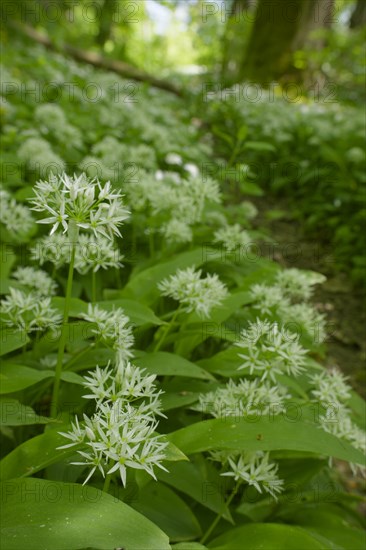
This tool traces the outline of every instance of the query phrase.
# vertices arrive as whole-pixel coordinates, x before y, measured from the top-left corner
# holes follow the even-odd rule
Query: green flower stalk
[[[72,295],[73,278],[77,249],[81,235],[79,235],[81,230],[91,231],[98,244],[98,238],[112,240],[115,235],[121,236],[118,226],[129,217],[129,211],[124,207],[120,193],[112,190],[109,182],[102,186],[97,179],[89,180],[85,174],[69,176],[64,173],[59,176],[51,174],[47,181],[38,181],[35,187],[35,198],[31,199],[34,211],[47,213],[47,217],[38,221],[38,223],[52,224],[50,235],[53,235],[61,226],[67,236],[71,251],[69,259],[69,267],[61,332],[59,343],[51,407],[51,416],[55,417],[57,413],[61,376],[67,336],[67,324],[69,319],[70,303]]]

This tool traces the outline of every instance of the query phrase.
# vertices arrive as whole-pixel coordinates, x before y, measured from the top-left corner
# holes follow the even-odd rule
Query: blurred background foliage
[[[3,39],[11,40],[10,21],[17,19],[49,34],[55,44],[65,43],[101,53],[108,58],[117,59],[158,75],[177,78],[189,75],[188,87],[193,76],[210,77],[227,86],[247,79],[267,86],[271,82],[300,82],[309,88],[314,80],[330,80],[337,85],[337,94],[343,100],[353,102],[362,100],[365,96],[363,74],[366,10],[365,0],[257,0],[26,0],[3,0],[2,5]]]
[[[366,214],[364,133],[366,0],[132,0],[3,0],[1,7],[2,20],[1,41],[7,68],[11,67],[11,51],[40,42],[55,51],[107,70],[111,69],[121,76],[168,90],[184,97],[192,122],[211,137],[215,161],[246,174],[239,191],[243,196],[249,192],[286,200],[290,215],[298,219],[311,237],[324,241],[334,250],[337,268],[351,274],[354,280],[363,281],[365,266],[365,226]],[[18,66],[7,72],[7,77],[18,78],[22,69]],[[221,185],[231,188],[233,183],[228,175],[222,177]],[[52,66],[46,54],[34,62]],[[50,79],[56,80],[50,68]]]

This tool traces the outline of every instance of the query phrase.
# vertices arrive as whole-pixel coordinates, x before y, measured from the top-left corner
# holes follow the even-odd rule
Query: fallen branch
[[[43,45],[48,49],[73,57],[75,60],[90,64],[95,67],[100,68],[114,72],[123,77],[130,78],[137,81],[145,82],[153,86],[172,93],[178,96],[183,96],[183,91],[168,81],[156,78],[152,75],[136,68],[126,63],[116,60],[105,58],[97,53],[83,50],[67,44],[59,45],[54,44],[50,38],[46,35],[37,31],[29,25],[12,20],[8,24],[29,38]]]

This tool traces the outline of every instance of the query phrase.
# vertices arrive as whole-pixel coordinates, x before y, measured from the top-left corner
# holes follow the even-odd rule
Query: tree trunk
[[[100,19],[99,27],[99,31],[95,41],[102,47],[103,47],[111,35],[112,28],[114,15],[117,11],[118,5],[118,0],[105,0],[102,9],[102,15]]]
[[[358,0],[350,20],[350,28],[353,29],[366,25],[366,0]]]
[[[303,46],[309,37],[309,33],[317,28],[330,26],[332,21],[333,0],[293,0],[289,2],[282,0],[259,0],[256,16],[247,50],[244,56],[241,69],[241,77],[250,80],[266,85],[273,81],[279,80],[283,77],[294,73],[292,62],[293,52]]]
[[[246,20],[245,13],[253,7],[253,0],[231,0],[231,4],[223,38],[222,47],[221,80],[229,84],[236,80],[238,74],[241,58],[240,53],[245,46],[244,41]]]

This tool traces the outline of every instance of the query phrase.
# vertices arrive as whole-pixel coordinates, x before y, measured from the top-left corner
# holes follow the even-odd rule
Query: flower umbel
[[[146,376],[143,371],[132,365],[119,361],[113,373],[109,365],[106,369],[96,368],[85,380],[85,384],[90,392],[85,398],[96,400],[97,411],[91,418],[84,414],[84,421],[81,427],[77,417],[69,432],[60,434],[71,441],[59,449],[77,446],[77,452],[83,460],[72,464],[92,466],[84,484],[88,481],[98,469],[103,477],[118,472],[125,487],[127,476],[127,468],[144,470],[155,479],[154,466],[167,470],[161,463],[165,458],[165,449],[169,443],[163,441],[161,436],[154,434],[158,424],[154,415],[160,414],[159,391],[156,391],[154,375]]]
[[[209,317],[212,309],[219,306],[228,294],[226,286],[221,282],[216,274],[208,274],[205,278],[201,278],[201,270],[195,271],[194,267],[183,270],[178,270],[175,275],[171,276],[169,279],[165,279],[159,283],[158,287],[163,296],[168,296],[180,302],[186,312],[195,312],[201,318]]]
[[[92,231],[96,237],[101,235],[111,240],[114,235],[121,236],[118,226],[129,217],[129,211],[124,207],[120,193],[112,190],[109,182],[102,186],[97,179],[89,180],[84,173],[78,176],[69,176],[64,173],[60,176],[50,175],[48,181],[38,181],[35,187],[35,198],[31,199],[33,210],[49,214],[46,218],[39,220],[39,223],[52,224],[51,236],[61,225],[65,233],[69,231],[71,221],[76,227]]]
[[[254,323],[249,323],[249,328],[242,331],[240,341],[236,344],[246,351],[238,355],[244,360],[239,369],[249,369],[249,373],[261,375],[261,380],[270,379],[275,383],[277,375],[286,374],[296,376],[300,374],[304,369],[305,358],[306,350],[299,343],[299,336],[284,329],[280,329],[277,324],[258,320]]]

